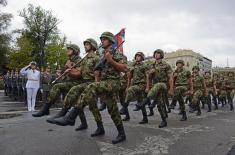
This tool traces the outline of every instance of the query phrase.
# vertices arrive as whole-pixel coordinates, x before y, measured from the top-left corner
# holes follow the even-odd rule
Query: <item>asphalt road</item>
[[[132,112],[133,105],[130,106],[131,121],[124,123],[127,137],[126,141],[120,144],[115,145],[111,144],[111,140],[118,134],[106,110],[102,112],[102,116],[106,133],[104,136],[93,138],[89,136],[96,128],[96,127],[93,117],[87,107],[85,110],[89,126],[87,130],[77,132],[73,129],[80,123],[78,119],[75,127],[61,127],[47,123],[46,120],[49,116],[38,118],[33,118],[30,112],[27,112],[25,105],[21,102],[16,102],[4,96],[2,92],[0,92],[0,155],[86,155],[94,155],[98,154],[109,155],[143,155],[141,154],[151,155],[227,155],[235,143],[235,112],[230,112],[228,106],[209,113],[203,110],[200,117],[195,116],[195,114],[188,114],[188,122],[180,122],[177,108],[173,112],[169,114],[168,124],[168,128],[159,129],[160,118],[156,108],[155,111],[155,116],[149,118],[149,124],[145,125],[139,125],[138,123],[141,119],[141,112]],[[54,114],[59,110],[57,109],[52,109],[50,113]],[[232,150],[229,155],[233,154]]]

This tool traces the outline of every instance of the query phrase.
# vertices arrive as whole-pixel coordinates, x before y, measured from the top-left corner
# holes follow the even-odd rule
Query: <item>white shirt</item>
[[[21,75],[26,76],[27,76],[27,80],[28,79],[26,84],[26,88],[39,88],[40,86],[40,73],[39,71],[35,69],[34,71],[31,69],[26,69],[30,66],[25,66],[27,67],[22,68],[20,72]]]

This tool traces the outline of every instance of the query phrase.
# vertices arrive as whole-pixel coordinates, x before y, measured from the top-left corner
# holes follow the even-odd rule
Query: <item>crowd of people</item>
[[[207,71],[201,75],[199,66],[194,66],[191,72],[184,67],[184,61],[179,59],[176,63],[176,67],[174,71],[169,64],[164,61],[164,51],[160,49],[154,50],[153,55],[154,61],[148,64],[144,62],[145,57],[143,52],[137,52],[134,57],[134,62],[127,64],[127,57],[111,46],[115,42],[113,33],[107,32],[103,32],[100,38],[103,50],[103,54],[99,54],[97,43],[94,39],[90,38],[83,42],[86,54],[82,59],[80,56],[80,48],[74,44],[67,45],[67,54],[68,58],[63,71],[64,76],[61,76],[60,81],[53,85],[50,85],[52,80],[42,80],[45,79],[52,79],[47,68],[45,73],[39,77],[41,77],[43,91],[45,91],[45,97],[44,104],[38,112],[31,114],[35,117],[41,117],[50,114],[50,108],[56,101],[62,93],[64,94],[63,105],[60,111],[55,115],[47,119],[47,122],[60,126],[75,125],[76,119],[79,116],[81,123],[76,129],[76,131],[87,129],[88,125],[84,111],[84,107],[89,106],[89,109],[92,113],[97,124],[97,128],[91,135],[92,137],[97,136],[104,135],[105,132],[100,111],[104,110],[106,107],[118,131],[118,136],[111,142],[114,144],[124,141],[126,138],[123,122],[131,120],[128,107],[130,103],[137,100],[134,111],[141,111],[143,118],[139,123],[144,124],[148,123],[148,117],[154,115],[154,108],[157,107],[159,113],[162,121],[159,125],[159,128],[167,127],[167,119],[171,110],[175,108],[177,103],[179,103],[179,109],[180,121],[188,121],[187,112],[193,113],[195,112],[197,116],[201,115],[201,109],[208,105],[208,112],[219,109],[219,104],[222,107],[228,104],[233,111],[233,101],[235,90],[235,79],[234,72],[228,72],[224,75]],[[22,83],[22,90],[27,89],[27,94],[30,94],[28,98],[28,104],[33,105],[32,99],[35,95],[36,89],[40,89],[39,85],[32,87],[38,79],[33,69],[37,65],[33,61],[30,65],[25,67],[20,71],[21,75],[27,76],[28,81],[26,86]],[[17,85],[12,83],[12,87],[7,86],[6,93],[19,94],[16,90]],[[187,111],[185,105],[187,102],[190,110]],[[99,98],[101,102],[100,108],[97,104]],[[118,99],[121,105],[121,109],[118,109]],[[146,106],[149,110],[149,114],[147,114]],[[24,90],[20,93],[26,93]],[[30,110],[34,110],[32,106]],[[123,119],[120,115],[124,115]],[[35,75],[33,78],[31,74]],[[8,86],[8,79],[6,83]]]
[[[24,67],[23,69],[19,70],[16,69],[8,70],[6,74],[2,76],[4,86],[4,90],[5,96],[9,96],[11,98],[16,101],[24,102],[28,107],[28,111],[35,111],[35,104],[36,102],[38,106],[42,102],[46,102],[49,95],[49,92],[52,86],[52,81],[54,80],[61,75],[61,70],[62,69],[58,68],[55,73],[52,73],[49,65],[40,71],[35,61],[29,63],[29,65]],[[64,95],[63,93],[59,99],[58,98],[58,103],[61,101]],[[34,91],[30,91],[31,87],[36,88]],[[60,79],[57,83],[62,81]],[[34,73],[30,73],[31,70]],[[35,76],[34,74],[35,71]],[[34,92],[33,94],[31,93]]]

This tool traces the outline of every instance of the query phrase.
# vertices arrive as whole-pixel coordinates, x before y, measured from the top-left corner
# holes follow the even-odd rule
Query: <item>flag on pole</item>
[[[121,31],[117,33],[114,38],[115,39],[115,43],[113,44],[113,48],[116,49],[117,47],[118,52],[123,53],[123,44],[125,41],[125,28],[123,28],[120,30]]]

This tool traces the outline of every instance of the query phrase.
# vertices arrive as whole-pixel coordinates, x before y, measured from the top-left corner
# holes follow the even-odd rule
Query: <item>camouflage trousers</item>
[[[48,102],[52,104],[54,104],[61,94],[62,93],[67,93],[73,86],[78,84],[78,82],[64,82],[62,83],[58,83],[54,85],[53,86],[50,91],[48,98]]]
[[[223,99],[226,98],[227,93],[225,89],[223,89],[219,91],[219,96],[218,94],[219,98],[219,99]]]
[[[138,102],[142,102],[144,97],[146,97],[145,88],[145,84],[135,84],[137,85],[133,85],[128,88],[126,93],[125,104],[128,104],[124,106],[128,106],[129,102],[133,101],[137,99]]]
[[[200,104],[200,98],[201,98],[203,94],[202,90],[198,89],[199,90],[194,90],[194,92],[192,98],[192,104],[194,107],[198,107]]]
[[[156,101],[158,110],[162,118],[166,118],[167,116],[166,105],[165,101],[166,103],[167,91],[167,87],[166,83],[160,82],[162,83],[157,83],[152,87],[148,93],[147,97],[155,101]]]
[[[179,103],[179,107],[181,111],[181,112],[185,111],[185,105],[184,98],[182,97],[184,97],[187,90],[188,90],[187,87],[188,86],[177,86],[174,90],[174,97],[172,98],[175,98]]]
[[[118,95],[119,97],[120,104],[123,106],[125,102],[126,95],[126,91],[127,85],[126,83],[121,83]]]
[[[81,110],[82,109],[87,105],[89,105],[89,109],[92,113],[94,117],[96,122],[102,122],[100,111],[99,111],[96,103],[98,96],[103,95],[104,97],[103,99],[107,106],[108,111],[115,125],[117,126],[122,124],[121,116],[120,116],[116,100],[115,96],[118,92],[120,88],[120,80],[109,79],[102,81],[98,82],[94,82],[88,85],[81,95],[80,96],[76,105],[74,106]]]
[[[235,89],[231,89],[233,90],[228,90],[226,91],[227,95],[227,98],[230,104],[231,103],[232,105],[234,97],[235,93]]]
[[[76,104],[79,97],[85,89],[91,82],[84,82],[86,83],[82,83],[72,87],[69,91],[65,97],[63,104],[64,107],[66,108],[70,108]]]
[[[42,100],[44,103],[48,102],[49,92],[50,91],[43,91],[42,96]]]
[[[211,105],[211,97],[212,95],[213,103],[216,104],[217,104],[217,97],[215,91],[214,92],[213,88],[208,88],[208,96],[205,96],[206,103],[209,105]]]

